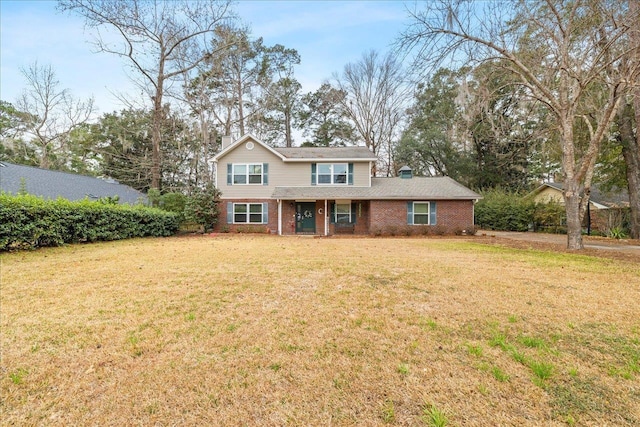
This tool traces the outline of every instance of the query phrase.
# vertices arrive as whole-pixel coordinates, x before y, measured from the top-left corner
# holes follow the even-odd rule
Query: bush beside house
[[[475,206],[475,222],[478,228],[506,231],[541,231],[557,233],[566,233],[566,214],[563,206],[556,202],[536,203],[533,199],[525,197],[521,194],[508,192],[499,189],[483,192],[483,199],[479,200]]]
[[[170,236],[177,231],[179,223],[175,214],[157,209],[140,206],[120,205],[90,201],[71,201],[63,199],[49,200],[30,195],[16,195],[0,194],[0,251],[15,249],[32,249],[48,246],[58,246],[68,243],[107,241],[138,237],[159,236]]]

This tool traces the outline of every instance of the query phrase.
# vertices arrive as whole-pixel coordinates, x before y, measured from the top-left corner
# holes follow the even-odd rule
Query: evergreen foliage
[[[520,194],[506,191],[499,189],[483,192],[483,198],[475,206],[475,220],[478,227],[493,230],[516,231],[527,231],[533,222],[533,216],[535,209],[535,203],[522,197]]]
[[[533,199],[518,192],[512,192],[499,188],[498,189],[488,190],[482,193],[483,197],[475,206],[475,220],[477,227],[491,230],[512,231],[541,231],[555,233],[566,233],[566,217],[564,206],[559,203],[551,201],[546,203],[536,203]]]
[[[186,199],[186,203],[184,209],[184,214],[185,220],[202,226],[205,232],[212,230],[217,221],[219,210],[219,203],[220,191],[211,184],[205,188],[195,190],[193,194]]]
[[[16,195],[0,194],[0,251],[15,249],[32,249],[49,246],[58,246],[69,243],[107,241],[150,236],[158,237],[174,235],[178,228],[178,220],[177,215],[157,209],[140,206],[121,205],[110,203],[97,203],[89,200],[77,201],[69,201],[61,198],[53,201],[30,195]]]

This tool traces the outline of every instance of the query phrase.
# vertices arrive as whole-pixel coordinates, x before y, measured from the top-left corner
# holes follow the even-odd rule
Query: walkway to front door
[[[315,202],[296,202],[296,233],[310,233],[315,234],[316,230],[315,215]]]

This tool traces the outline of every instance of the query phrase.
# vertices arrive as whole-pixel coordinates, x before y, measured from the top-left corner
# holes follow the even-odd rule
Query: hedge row
[[[566,232],[566,217],[563,206],[555,202],[543,203],[537,203],[532,199],[517,193],[510,193],[499,189],[483,192],[483,198],[474,206],[476,227],[493,230],[515,231],[540,230],[551,232]]]
[[[175,214],[152,208],[112,204],[105,204],[93,201],[70,201],[63,199],[51,201],[29,195],[14,195],[0,194],[0,251],[15,249],[27,249],[48,246],[59,246],[66,243],[105,241],[151,236],[170,236],[178,230],[178,220]]]

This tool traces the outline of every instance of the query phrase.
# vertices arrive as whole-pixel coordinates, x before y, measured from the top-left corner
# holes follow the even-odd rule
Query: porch
[[[293,200],[278,200],[278,235],[316,235],[325,236],[337,234],[369,234],[370,201],[364,200],[328,199],[321,200],[300,199]]]

